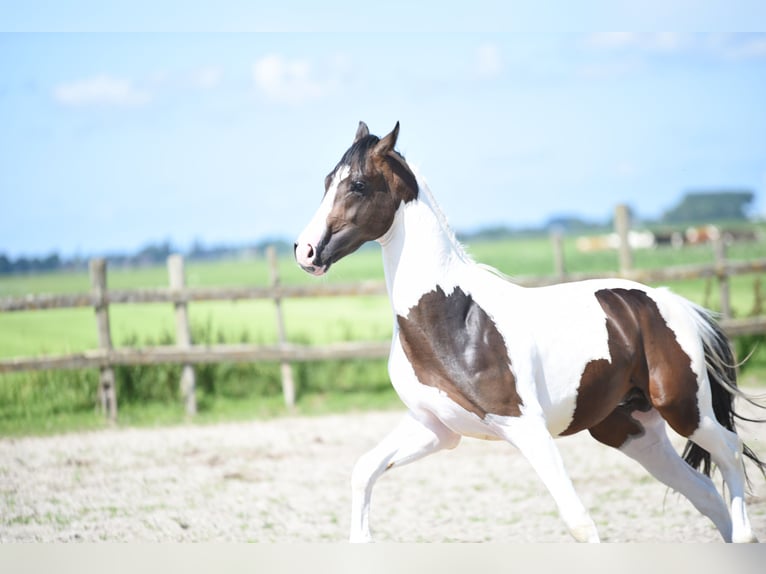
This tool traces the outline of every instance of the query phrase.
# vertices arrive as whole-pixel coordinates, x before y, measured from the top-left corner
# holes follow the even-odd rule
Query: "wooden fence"
[[[386,295],[384,282],[373,281],[350,284],[318,284],[307,286],[281,285],[274,250],[268,250],[271,284],[266,287],[189,287],[185,285],[184,262],[178,254],[168,258],[169,288],[113,290],[107,288],[107,265],[102,258],[90,262],[91,289],[89,293],[41,295],[0,299],[0,312],[8,312],[62,308],[91,307],[95,312],[99,348],[78,353],[55,356],[13,358],[0,360],[0,373],[35,370],[95,368],[100,370],[99,396],[105,416],[116,421],[117,407],[114,367],[120,365],[147,365],[173,363],[182,365],[180,388],[189,416],[196,414],[195,377],[192,365],[201,363],[270,361],[281,363],[282,384],[285,404],[291,408],[296,397],[290,363],[304,361],[387,357],[391,342],[346,342],[317,346],[298,345],[288,342],[283,319],[281,301],[287,298]],[[570,273],[566,271],[560,239],[553,238],[555,271],[551,277],[521,277],[513,280],[522,286],[541,286],[561,282],[616,276],[649,283],[695,278],[714,278],[719,282],[722,316],[721,325],[729,336],[766,333],[766,316],[732,319],[728,283],[731,276],[766,272],[766,259],[743,261],[728,261],[722,243],[714,247],[715,259],[712,264],[680,266],[649,270],[631,269],[629,256],[620,256],[622,268],[619,273]],[[200,301],[235,301],[269,299],[275,304],[278,341],[275,345],[231,344],[199,345],[192,342],[188,309],[190,303]],[[109,311],[110,304],[169,303],[175,307],[176,345],[139,348],[114,348],[111,338]]]

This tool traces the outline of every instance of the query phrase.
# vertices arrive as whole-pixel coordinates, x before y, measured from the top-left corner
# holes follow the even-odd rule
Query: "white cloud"
[[[253,66],[253,78],[257,89],[273,100],[291,103],[299,103],[323,97],[331,92],[335,83],[332,77],[321,82],[315,78],[316,74],[307,60],[298,59],[289,60],[277,54],[272,54],[259,59]]]
[[[730,55],[737,58],[762,58],[766,57],[766,35],[758,35],[756,36],[749,37],[742,42],[730,48]]]
[[[212,66],[197,68],[192,72],[191,79],[194,86],[203,89],[212,89],[220,85],[223,77],[223,72],[220,68]]]
[[[633,177],[638,174],[638,169],[634,162],[627,160],[622,160],[617,162],[614,168],[616,174],[619,176],[628,178]]]
[[[604,79],[624,77],[640,72],[645,66],[639,58],[627,58],[616,62],[606,62],[590,63],[580,66],[577,70],[578,75],[587,79]]]
[[[601,32],[599,33],[594,33],[588,37],[586,42],[589,46],[604,48],[623,48],[632,45],[635,41],[637,34],[633,32]]]
[[[485,77],[493,77],[498,75],[502,70],[503,64],[500,50],[495,44],[483,44],[476,50],[476,68],[479,75]]]
[[[635,32],[602,32],[593,34],[587,37],[586,44],[595,48],[611,50],[622,50],[629,49],[652,52],[676,52],[683,48],[686,42],[682,35],[674,32],[639,33]]]
[[[53,93],[55,100],[62,104],[70,106],[82,106],[99,105],[123,107],[132,107],[146,105],[152,98],[151,94],[134,86],[130,80],[106,75],[102,75],[70,83],[60,84],[54,88]]]

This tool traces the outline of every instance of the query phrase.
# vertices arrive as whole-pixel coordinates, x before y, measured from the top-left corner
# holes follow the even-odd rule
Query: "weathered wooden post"
[[[721,233],[714,235],[712,242],[716,273],[719,285],[720,303],[720,311],[724,319],[728,319],[732,318],[731,300],[730,293],[729,279],[726,268],[726,246]]]
[[[630,216],[628,206],[623,204],[618,204],[615,209],[614,222],[615,230],[619,239],[619,264],[620,272],[625,272],[631,270],[633,266],[633,262],[632,253],[629,241],[630,221]]]
[[[90,263],[90,274],[97,328],[99,348],[108,356],[113,347],[111,337],[108,307],[106,270],[107,264],[105,259],[92,259]],[[111,423],[115,423],[117,419],[116,381],[113,367],[108,361],[100,367],[99,388],[99,398],[103,413]]]
[[[552,232],[551,237],[553,249],[554,265],[554,273],[556,278],[561,281],[565,280],[566,271],[563,244],[563,235],[561,231],[557,230]]]
[[[294,408],[295,402],[295,392],[293,375],[291,366],[288,361],[281,361],[281,373],[284,401],[287,408],[290,409]],[[276,251],[273,246],[268,246],[267,252],[270,274],[271,286],[276,289],[280,283],[280,279]],[[276,309],[278,342],[281,346],[286,344],[287,340],[281,301],[280,296],[275,296],[274,300]]]
[[[191,417],[197,414],[196,391],[196,382],[194,368],[189,364],[183,364],[180,382],[180,390],[184,401],[187,416]],[[191,347],[192,341],[187,301],[183,300],[178,300],[174,302],[176,325],[176,345],[180,348],[187,349]],[[169,256],[167,260],[170,288],[179,292],[185,288],[185,282],[184,261],[181,255],[175,254]]]

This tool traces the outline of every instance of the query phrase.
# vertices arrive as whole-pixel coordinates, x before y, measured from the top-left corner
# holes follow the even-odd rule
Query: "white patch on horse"
[[[327,218],[334,204],[339,184],[350,175],[350,167],[345,165],[337,169],[331,182],[323,198],[319,208],[309,223],[298,238],[297,242],[302,245],[306,244],[311,245],[315,250],[318,245],[327,228]]]
[[[393,310],[396,315],[406,316],[411,308],[416,305],[422,296],[440,286],[446,294],[450,294],[459,283],[459,278],[454,276],[455,263],[471,261],[454,237],[445,231],[446,223],[436,210],[426,182],[418,177],[419,194],[417,199],[400,205],[390,230],[377,241],[383,246],[384,268]]]

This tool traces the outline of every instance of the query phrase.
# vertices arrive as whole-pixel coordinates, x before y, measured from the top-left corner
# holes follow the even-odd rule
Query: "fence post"
[[[187,416],[191,417],[197,414],[196,394],[195,390],[196,386],[195,373],[192,365],[183,363],[180,382],[180,390],[184,401]],[[181,348],[190,348],[192,343],[191,332],[187,301],[178,301],[174,303],[176,324],[176,345]],[[181,255],[176,254],[168,256],[167,263],[171,290],[182,290],[185,286],[184,260]]]
[[[90,263],[90,273],[91,283],[97,327],[98,340],[99,348],[109,353],[113,348],[111,336],[108,306],[106,270],[107,264],[105,259],[92,259]],[[111,423],[115,423],[117,419],[116,381],[113,367],[109,363],[105,366],[100,367],[99,388],[99,398],[103,413]]]
[[[615,207],[614,223],[615,229],[619,239],[619,262],[620,272],[624,272],[632,269],[633,265],[632,253],[629,241],[630,221],[630,215],[627,205],[620,204]]]
[[[719,234],[713,237],[712,243],[717,276],[719,284],[720,300],[720,311],[724,319],[728,319],[732,318],[731,300],[730,296],[729,279],[726,269],[726,246],[722,236]]]
[[[566,271],[563,244],[563,235],[561,231],[553,231],[551,237],[553,249],[554,265],[554,274],[557,279],[561,281],[565,280]]]
[[[290,409],[294,408],[295,400],[295,392],[293,375],[291,366],[288,361],[281,362],[281,373],[284,401],[287,408]],[[268,246],[267,252],[270,274],[271,286],[275,288],[279,286],[280,282],[276,252],[274,246]],[[282,311],[281,298],[277,296],[274,299],[276,310],[278,343],[283,346],[287,341],[283,312]]]

